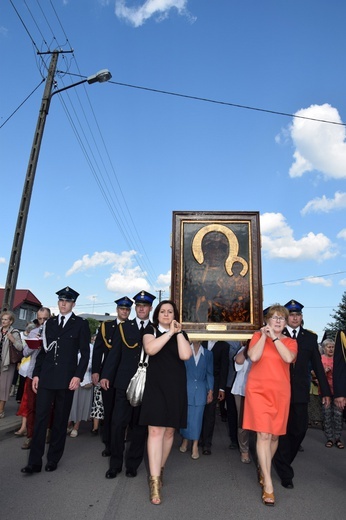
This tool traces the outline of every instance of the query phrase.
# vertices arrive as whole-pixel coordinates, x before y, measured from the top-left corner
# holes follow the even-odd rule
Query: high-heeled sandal
[[[149,483],[150,497],[150,501],[153,505],[157,505],[161,504],[161,497],[160,492],[161,484],[161,480],[160,476],[149,476]]]
[[[264,505],[269,506],[273,506],[275,505],[275,501],[274,492],[268,493],[263,489],[262,494],[262,501]]]

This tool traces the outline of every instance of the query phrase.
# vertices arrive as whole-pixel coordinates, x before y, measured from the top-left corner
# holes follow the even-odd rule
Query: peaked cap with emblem
[[[140,303],[153,305],[152,304],[153,302],[156,298],[155,296],[143,290],[134,296],[133,298],[136,304]]]
[[[295,300],[292,299],[283,306],[291,313],[292,312],[300,313],[301,315],[303,307],[305,306]]]
[[[125,296],[122,297],[114,302],[115,303],[116,303],[118,307],[122,307],[131,308],[133,304],[133,302],[129,297]]]
[[[55,293],[57,294],[59,300],[63,300],[75,302],[77,299],[79,295],[80,294],[68,286],[64,288]]]

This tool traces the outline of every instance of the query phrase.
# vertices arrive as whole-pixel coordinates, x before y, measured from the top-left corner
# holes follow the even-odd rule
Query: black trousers
[[[236,405],[234,396],[231,392],[231,387],[226,387],[225,394],[225,398],[227,409],[227,415],[229,434],[232,443],[238,444],[238,417]]]
[[[290,408],[286,434],[279,437],[278,448],[273,460],[274,466],[281,480],[286,480],[293,479],[294,475],[294,471],[291,465],[297,455],[299,448],[305,437],[308,427],[308,403],[291,403]]]
[[[67,426],[73,399],[74,392],[67,389],[50,389],[39,387],[37,392],[35,422],[31,448],[28,463],[31,464],[41,466],[45,448],[46,432],[49,420],[51,415],[52,405],[54,406],[54,412],[50,442],[47,457],[47,461],[58,463],[63,455],[66,439]]]
[[[111,387],[106,391],[101,389],[104,411],[104,415],[102,431],[102,441],[105,445],[106,449],[111,450],[111,435],[112,415],[114,407],[115,399],[115,387]]]
[[[137,470],[143,459],[147,433],[147,426],[143,426],[138,424],[140,412],[140,407],[132,407],[127,399],[125,390],[116,388],[115,401],[112,417],[111,446],[110,468],[119,470],[122,468],[124,455],[126,430],[129,426],[129,443],[125,456],[125,463],[126,469],[132,469]]]

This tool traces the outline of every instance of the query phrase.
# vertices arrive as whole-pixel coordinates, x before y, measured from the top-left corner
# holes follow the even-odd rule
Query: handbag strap
[[[149,363],[148,364],[149,359],[149,355],[147,353],[144,360],[144,358],[145,352],[143,347],[142,346],[140,358],[138,366],[141,367],[147,367]]]

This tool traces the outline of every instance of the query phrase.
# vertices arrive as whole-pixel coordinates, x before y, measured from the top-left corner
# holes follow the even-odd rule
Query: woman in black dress
[[[187,335],[181,329],[181,325],[178,321],[179,315],[175,302],[168,300],[163,300],[156,308],[153,315],[153,321],[154,327],[147,327],[143,339],[143,345],[146,353],[150,356],[145,388],[141,410],[140,423],[148,426],[148,442],[147,446],[150,474],[149,481],[151,502],[156,505],[161,503],[160,491],[162,484],[162,472],[172,447],[175,429],[185,428],[187,423],[187,395],[186,372],[184,361],[189,359],[192,353]]]

